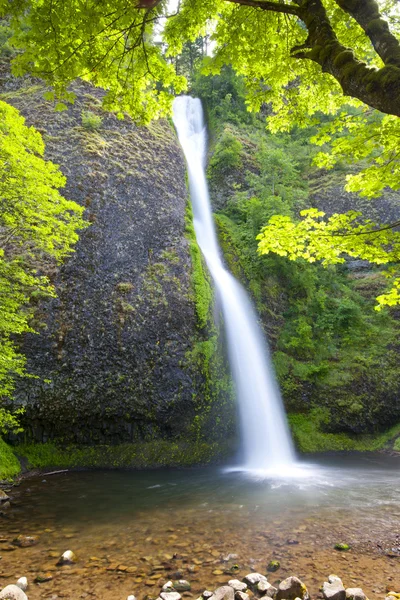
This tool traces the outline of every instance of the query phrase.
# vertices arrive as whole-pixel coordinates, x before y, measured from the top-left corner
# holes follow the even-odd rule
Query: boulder
[[[368,600],[366,596],[361,588],[348,588],[345,590],[346,596],[346,600]]]
[[[322,590],[323,595],[326,600],[346,600],[346,592],[341,580],[337,577],[330,576],[331,581],[324,582]]]
[[[16,585],[7,585],[0,593],[0,600],[28,600],[28,599],[25,593],[21,588]]]
[[[223,586],[221,587],[216,589],[210,599],[211,600],[234,600],[235,598],[235,593],[232,587],[228,586]]]
[[[247,589],[247,584],[236,579],[233,579],[228,582],[228,585],[233,588],[236,593],[236,591],[245,592]]]
[[[306,587],[301,581],[301,580],[294,576],[292,576],[285,579],[279,584],[278,589],[276,596],[276,600],[294,600],[298,598],[302,600],[309,600],[310,598],[308,591]]]

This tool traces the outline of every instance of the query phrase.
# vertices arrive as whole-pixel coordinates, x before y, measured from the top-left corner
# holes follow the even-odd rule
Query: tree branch
[[[268,11],[294,15],[299,17],[299,9],[295,6],[282,3],[272,2],[268,0],[228,0],[226,1],[250,7],[259,8]]]

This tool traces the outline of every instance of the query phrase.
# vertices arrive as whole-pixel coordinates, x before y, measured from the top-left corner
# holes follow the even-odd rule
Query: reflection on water
[[[3,547],[0,543],[0,584],[14,581],[14,574],[50,570],[54,575],[53,581],[46,583],[46,590],[62,597],[66,587],[75,594],[82,590],[105,600],[133,593],[158,597],[159,583],[178,573],[192,582],[194,593],[227,582],[233,572],[231,561],[222,561],[230,554],[237,554],[238,576],[243,577],[248,570],[261,569],[273,558],[280,560],[283,567],[271,580],[293,574],[303,576],[310,587],[316,589],[330,573],[337,571],[350,585],[361,585],[373,596],[383,596],[390,577],[399,577],[400,543],[398,538],[400,511],[399,459],[377,455],[361,456],[346,455],[333,460],[329,457],[314,464],[304,464],[290,474],[241,473],[231,469],[156,470],[139,472],[113,471],[77,472],[29,479],[12,492],[14,499],[12,511],[0,523]],[[2,552],[17,533],[39,535],[39,544],[30,548]],[[78,553],[80,560],[75,568],[55,568],[55,556],[69,548]],[[347,542],[353,547],[350,553],[342,554],[332,549],[336,542]],[[33,599],[41,597],[44,590],[34,586],[29,597]],[[117,570],[121,565],[130,571]]]

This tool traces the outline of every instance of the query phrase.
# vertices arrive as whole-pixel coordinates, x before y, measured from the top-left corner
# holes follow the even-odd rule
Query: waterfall
[[[214,226],[205,173],[205,163],[207,140],[205,124],[200,100],[185,96],[175,98],[173,109],[173,119],[187,163],[190,193],[194,217],[194,227],[198,244],[203,254],[220,298],[228,348],[228,356],[237,394],[243,451],[243,469],[248,470],[268,470],[279,471],[283,468],[291,466],[295,461],[294,452],[282,402],[271,364],[268,347],[257,319],[257,315],[245,290],[226,269],[223,263]]]

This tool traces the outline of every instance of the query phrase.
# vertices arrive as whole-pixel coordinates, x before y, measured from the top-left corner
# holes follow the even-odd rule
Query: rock
[[[328,580],[329,583],[333,583],[337,581],[341,583],[342,583],[342,581],[338,576],[334,575],[329,575]]]
[[[332,581],[324,582],[322,590],[323,595],[326,600],[346,600],[346,592],[344,587],[340,578],[333,576],[328,577]]]
[[[339,551],[346,551],[350,550],[350,546],[348,544],[344,543],[338,543],[334,545],[334,549],[338,550]]]
[[[34,582],[40,584],[40,583],[44,583],[52,580],[53,578],[53,576],[49,573],[40,573],[35,577]]]
[[[28,581],[26,577],[20,577],[17,582],[16,585],[21,589],[24,591],[26,591],[28,587]]]
[[[129,595],[127,598],[127,600],[136,600],[136,597],[133,595]]]
[[[181,600],[182,596],[177,592],[161,592],[160,596],[162,599],[163,600]]]
[[[213,592],[207,590],[203,592],[202,597],[206,600],[207,600],[213,596]]]
[[[267,579],[264,575],[254,572],[256,573],[251,573],[245,576],[243,580],[244,582],[248,584],[248,586],[252,588],[256,586],[261,580],[267,581]]]
[[[181,579],[177,581],[174,581],[173,586],[174,590],[179,591],[190,591],[191,587],[191,584],[186,580]]]
[[[236,593],[236,591],[245,592],[247,589],[247,584],[236,579],[231,579],[233,580],[228,581],[228,585],[233,588]]]
[[[10,500],[9,496],[2,490],[0,488],[0,504],[4,503]]]
[[[246,593],[239,591],[237,592],[235,592],[235,600],[250,600],[250,596]]]
[[[28,600],[26,595],[24,591],[19,587],[16,585],[7,585],[0,593],[0,600]]]
[[[276,560],[271,560],[273,561],[270,561],[267,567],[267,571],[270,572],[276,572],[280,567],[280,562]]]
[[[35,545],[38,544],[39,540],[38,536],[33,536],[19,535],[14,539],[12,543],[17,546],[24,548],[26,547],[30,547]]]
[[[167,592],[171,592],[175,591],[174,589],[173,582],[171,581],[169,581],[162,586],[162,591]]]
[[[256,591],[262,596],[266,595],[269,597],[273,598],[277,592],[277,588],[273,586],[267,581],[261,580],[257,585]]]
[[[368,600],[366,596],[361,588],[348,588],[345,590],[346,596],[346,600]]]
[[[228,586],[223,586],[221,587],[216,589],[212,596],[210,600],[234,600],[235,598],[235,593],[232,587]]]
[[[77,561],[77,557],[74,552],[70,551],[72,550],[66,550],[61,556],[56,564],[59,566],[64,565],[71,565],[76,563]]]
[[[291,576],[279,583],[278,590],[276,596],[276,600],[294,600],[299,597],[302,600],[309,600],[310,598],[308,591],[306,587],[297,577]]]

